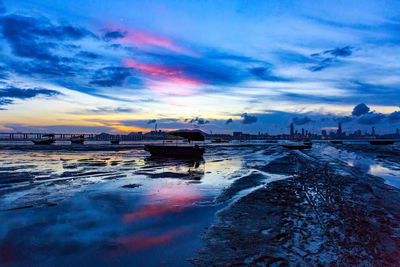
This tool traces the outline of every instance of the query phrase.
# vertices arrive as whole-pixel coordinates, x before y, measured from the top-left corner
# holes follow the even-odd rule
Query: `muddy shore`
[[[239,199],[217,214],[217,220],[203,237],[204,245],[195,259],[191,259],[192,263],[198,266],[216,266],[269,265],[273,266],[288,265],[324,265],[393,266],[400,266],[400,190],[384,183],[383,179],[362,172],[356,168],[338,163],[333,168],[329,162],[314,158],[311,153],[293,152],[264,166],[258,166],[259,172],[266,173],[287,175],[289,178],[271,182]],[[253,174],[235,182],[216,200],[227,200],[235,192],[260,184],[260,174]]]

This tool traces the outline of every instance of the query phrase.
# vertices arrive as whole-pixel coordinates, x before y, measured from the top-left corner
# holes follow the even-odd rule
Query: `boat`
[[[54,134],[46,134],[42,136],[44,137],[44,139],[40,139],[32,140],[32,142],[36,145],[50,145],[54,143],[55,141],[54,136],[55,138]]]
[[[113,145],[118,145],[120,142],[120,140],[110,140],[110,143]]]
[[[303,141],[304,145],[307,145],[312,146],[312,142],[306,141],[304,143]]]
[[[304,145],[298,144],[285,144],[281,145],[285,148],[290,149],[310,149],[312,148],[312,144],[310,145],[302,144]]]
[[[343,144],[343,141],[339,140],[331,140],[330,143],[335,144]]]
[[[70,140],[72,145],[73,144],[83,144],[84,142],[84,136],[82,135],[78,135],[80,136],[73,136]]]
[[[266,140],[265,143],[276,143],[279,141],[275,140]]]
[[[148,144],[150,145],[145,145],[144,149],[149,152],[153,156],[171,157],[194,158],[201,158],[205,151],[204,147],[200,147],[198,144],[192,145],[182,145]],[[189,144],[194,141],[203,141],[206,139],[201,131],[180,130],[170,133],[170,135],[176,136],[184,138],[188,140]]]
[[[388,140],[372,140],[368,142],[372,145],[389,145],[394,144],[394,141]]]

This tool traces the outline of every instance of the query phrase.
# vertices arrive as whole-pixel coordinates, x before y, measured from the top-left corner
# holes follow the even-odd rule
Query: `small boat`
[[[331,140],[330,143],[335,144],[343,144],[343,141],[339,140]]]
[[[118,145],[120,142],[120,140],[112,140],[109,142],[113,145]]]
[[[152,145],[145,145],[144,150],[150,152],[152,156],[172,157],[193,158],[201,158],[205,151],[204,147],[201,147],[197,145],[163,145],[165,144],[160,145],[156,144]],[[205,138],[202,132],[198,131],[181,130],[181,131],[172,132],[170,135],[178,136],[187,139],[189,143],[193,141],[204,141]]]
[[[287,145],[281,145],[285,148],[290,149],[311,149],[312,147],[312,145],[305,145],[307,144],[302,145],[292,144],[294,145],[290,144],[285,144]]]
[[[51,139],[46,139],[44,140],[32,140],[32,142],[36,145],[50,145],[54,143],[56,141]]]
[[[81,135],[76,137],[75,136],[70,139],[72,145],[73,144],[83,144],[84,142],[84,137],[85,136]]]
[[[304,143],[304,145],[307,145],[312,146],[312,142],[307,141],[302,143]]]
[[[55,134],[47,134],[43,135],[44,139],[40,139],[32,140],[32,142],[36,145],[50,145],[54,143],[55,142],[54,135]]]
[[[279,141],[275,140],[266,140],[265,143],[276,143]]]
[[[389,145],[394,144],[394,141],[388,140],[372,140],[368,142],[372,145]]]

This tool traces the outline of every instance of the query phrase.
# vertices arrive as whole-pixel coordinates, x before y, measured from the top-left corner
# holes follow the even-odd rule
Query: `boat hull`
[[[84,140],[80,139],[78,140],[70,140],[71,142],[71,144],[83,144],[84,142]]]
[[[334,140],[330,141],[332,144],[343,144],[343,141],[337,141]]]
[[[118,140],[111,140],[110,143],[114,145],[117,145],[121,142]]]
[[[145,145],[145,151],[146,151],[150,152],[152,156],[174,157],[191,158],[200,158],[203,156],[204,152],[204,148],[189,146],[174,146],[152,145]]]
[[[32,140],[32,142],[36,145],[50,145],[54,143],[56,141],[54,140]]]

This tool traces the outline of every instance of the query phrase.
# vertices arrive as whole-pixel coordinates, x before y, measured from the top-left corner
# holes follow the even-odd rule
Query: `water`
[[[87,265],[109,265],[113,263],[151,266],[158,265],[189,265],[188,259],[194,256],[197,248],[201,246],[200,236],[213,221],[215,212],[223,206],[214,204],[214,198],[225,188],[247,171],[245,166],[244,157],[251,158],[252,153],[256,159],[261,148],[255,145],[233,148],[226,146],[211,146],[203,160],[197,161],[152,158],[139,146],[133,144],[129,147],[118,146],[118,151],[105,151],[99,146],[73,146],[57,145],[39,149],[38,146],[9,144],[7,149],[0,150],[0,255],[0,264],[21,265],[36,264],[41,266],[82,264]]]
[[[228,204],[262,186],[258,185],[238,192],[231,200],[220,204],[215,204],[215,198],[235,181],[251,173],[259,173],[265,176],[264,183],[288,177],[261,172],[259,167],[264,166],[276,158],[285,156],[290,152],[277,145],[258,142],[237,143],[208,145],[204,159],[196,161],[151,158],[140,143],[129,143],[113,146],[106,144],[91,144],[80,146],[61,144],[45,147],[26,144],[3,144],[0,150],[0,236],[0,265],[13,265],[68,266],[76,264],[87,266],[107,266],[115,264],[141,266],[158,266],[191,265],[187,259],[196,256],[196,250],[202,246],[200,238],[215,219],[215,214]],[[386,151],[372,151],[362,148],[332,146],[321,142],[305,153],[332,162],[343,162],[366,172],[385,178],[389,184],[400,187],[399,164],[382,157]]]

